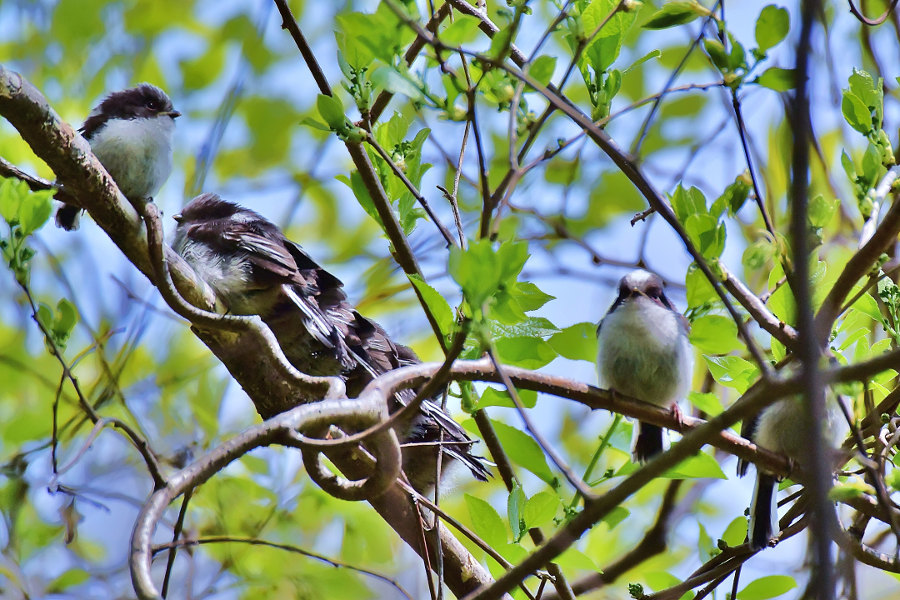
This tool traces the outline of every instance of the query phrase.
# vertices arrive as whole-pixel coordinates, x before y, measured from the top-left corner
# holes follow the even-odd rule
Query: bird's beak
[[[173,215],[173,219],[177,222],[180,223],[183,221],[183,217],[181,213],[180,213]]]
[[[173,111],[166,111],[159,113],[159,116],[168,116],[174,119],[181,116],[180,112],[176,110],[171,110]]]
[[[647,297],[646,293],[642,290],[638,288],[634,287],[631,289],[632,295],[640,295],[646,297]]]

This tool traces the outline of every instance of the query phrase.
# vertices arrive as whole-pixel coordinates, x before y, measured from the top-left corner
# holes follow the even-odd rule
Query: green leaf
[[[478,409],[495,406],[514,408],[515,406],[507,391],[493,388],[487,387],[481,395],[478,405]],[[517,392],[522,405],[528,408],[532,408],[536,405],[537,399],[537,392],[532,390],[518,389]]]
[[[513,534],[513,538],[517,543],[526,532],[528,528],[525,523],[524,518],[522,515],[526,497],[521,487],[518,482],[514,482],[513,488],[509,493],[507,503],[507,509],[508,521]]]
[[[706,50],[714,64],[720,71],[725,72],[730,71],[729,59],[724,46],[719,40],[707,38],[703,41],[705,50]]]
[[[543,491],[534,495],[526,501],[522,514],[524,520],[528,528],[540,527],[551,523],[556,515],[560,502],[559,496],[555,492],[547,491]]]
[[[517,281],[510,292],[511,296],[516,300],[523,311],[528,312],[533,311],[538,309],[551,300],[556,297],[545,293],[541,290],[534,283],[522,281]]]
[[[719,258],[724,250],[726,233],[725,225],[709,214],[692,214],[684,221],[684,226],[692,242],[705,258],[710,259]]]
[[[703,452],[698,452],[667,471],[664,477],[673,479],[692,478],[696,479],[700,478],[729,479],[722,471],[717,461],[711,456]]]
[[[54,318],[52,309],[46,304],[39,301],[36,314],[38,321],[48,330],[52,330]]]
[[[421,101],[425,99],[424,95],[418,84],[408,73],[404,73],[395,67],[387,66],[383,66],[376,69],[371,76],[371,80],[375,85],[384,89],[394,94],[401,94],[413,100]]]
[[[695,263],[692,263],[686,275],[686,296],[689,308],[695,308],[711,302],[716,302],[719,298],[714,288],[705,275]]]
[[[415,287],[428,309],[434,317],[443,335],[448,335],[453,329],[455,322],[453,315],[453,311],[445,299],[420,276],[416,274],[408,275],[411,282]]]
[[[551,346],[559,355],[572,360],[583,360],[594,363],[597,357],[597,340],[596,333],[597,327],[595,323],[583,322],[568,327],[550,337],[548,341]]]
[[[730,547],[735,547],[743,544],[747,535],[748,525],[747,519],[743,515],[733,519],[721,536],[721,538]]]
[[[570,547],[557,557],[554,561],[561,566],[571,569],[583,570],[602,573],[602,570],[598,569],[595,562],[584,553],[574,547]]]
[[[523,242],[514,242],[508,241],[501,244],[495,250],[490,240],[480,240],[471,243],[465,251],[455,246],[451,249],[448,266],[450,274],[462,289],[466,299],[473,308],[480,308],[482,304],[499,290],[509,288],[514,284],[514,280],[524,265],[528,257],[527,244]]]
[[[878,115],[880,120],[880,112],[883,102],[883,95],[881,78],[876,82],[872,76],[866,71],[854,68],[853,73],[848,79],[849,87],[849,91],[861,100],[863,104]]]
[[[302,119],[298,122],[302,125],[304,125],[320,131],[330,132],[331,128],[319,121],[310,117],[306,117]]]
[[[666,2],[658,11],[653,14],[643,27],[649,29],[664,29],[691,22],[701,16],[709,16],[709,10],[704,8],[696,2],[680,1]]]
[[[492,546],[499,546],[508,544],[508,537],[507,530],[501,517],[487,501],[469,494],[465,494],[465,500],[472,523],[473,530],[486,542]]]
[[[854,94],[846,89],[842,91],[843,97],[841,107],[842,114],[849,125],[854,129],[861,133],[866,134],[873,130],[871,112],[864,102]]]
[[[808,219],[811,226],[818,228],[824,227],[828,225],[835,215],[840,202],[839,198],[826,199],[820,194],[815,197],[810,201],[808,211]]]
[[[451,45],[459,45],[466,42],[469,42],[476,38],[480,32],[479,27],[481,23],[479,19],[473,16],[456,13],[453,17],[454,21],[447,26],[444,30],[440,32],[440,40],[446,44]]]
[[[691,344],[704,353],[711,354],[725,354],[743,347],[742,343],[738,339],[737,327],[732,318],[719,315],[706,315],[692,321],[689,336]]]
[[[862,164],[862,175],[871,187],[878,180],[883,169],[882,158],[882,154],[879,148],[873,143],[870,140],[863,155]]]
[[[502,59],[508,52],[512,41],[513,29],[512,25],[507,25],[507,26],[500,28],[494,35],[491,42],[489,53],[490,56],[495,59]]]
[[[528,66],[528,74],[533,78],[544,86],[548,85],[555,71],[557,57],[546,55],[541,55]]]
[[[557,354],[549,343],[542,339],[522,336],[523,337],[509,337],[497,339],[495,343],[500,360],[505,364],[522,367],[528,369],[538,369],[549,363],[556,358]]]
[[[181,79],[184,83],[187,90],[193,91],[207,88],[219,77],[225,64],[225,51],[227,47],[223,42],[209,45],[206,51],[191,59],[185,59],[178,62],[181,72]]]
[[[64,572],[58,577],[49,583],[45,591],[49,594],[59,594],[64,592],[70,588],[84,583],[90,579],[90,574],[83,569],[73,568]]]
[[[900,469],[894,468],[889,471],[885,477],[885,483],[892,489],[896,491],[900,491]]]
[[[23,199],[19,208],[19,218],[22,228],[22,233],[26,236],[41,228],[49,218],[52,211],[52,191],[30,192]]]
[[[622,70],[623,74],[628,72],[636,68],[642,64],[650,60],[661,57],[662,52],[658,49],[654,49],[646,54],[642,57],[638,59],[626,68]]]
[[[54,334],[60,342],[65,343],[68,339],[78,320],[78,313],[76,308],[67,298],[61,298],[57,305],[57,316],[53,324],[52,330]]]
[[[501,444],[511,460],[534,474],[543,481],[555,488],[558,483],[556,478],[551,471],[540,447],[532,437],[519,429],[495,420],[491,420]]]
[[[535,337],[544,338],[552,335],[560,331],[550,321],[542,317],[529,317],[523,321],[508,325],[495,322],[491,323],[491,333],[494,339],[522,337]]]
[[[746,71],[749,68],[746,62],[746,52],[742,44],[729,32],[728,32],[727,36],[731,46],[731,49],[729,53],[729,69],[733,72],[738,70],[742,70]]]
[[[782,575],[772,575],[759,578],[751,582],[735,595],[737,600],[765,600],[779,596],[796,587],[797,584],[793,577]]]
[[[337,131],[343,129],[346,125],[346,119],[343,106],[341,100],[336,96],[328,96],[320,93],[317,98],[317,108],[320,115],[326,123],[333,130]]]
[[[621,506],[617,506],[604,517],[600,522],[606,523],[608,528],[611,530],[627,518],[630,514],[629,510]]]
[[[689,402],[699,410],[710,416],[714,416],[722,412],[723,408],[719,395],[714,393],[704,393],[691,391],[688,395]]]
[[[758,270],[764,268],[774,256],[776,249],[774,244],[767,238],[763,238],[754,242],[746,248],[742,257],[742,263],[745,268],[750,271]]]
[[[695,187],[685,190],[680,183],[670,197],[673,210],[678,218],[682,223],[686,222],[688,218],[694,215],[707,215],[708,213],[705,197],[701,191]]]
[[[652,571],[643,573],[648,584],[653,589],[659,591],[674,586],[681,582],[680,578],[676,577],[669,573],[662,571]]]
[[[713,377],[724,386],[735,389],[740,393],[744,393],[757,378],[759,373],[758,367],[752,363],[739,357],[733,356],[713,357],[704,355],[703,357]]]
[[[774,5],[768,5],[762,9],[756,23],[755,34],[755,38],[760,51],[764,52],[780,43],[787,35],[789,31],[790,23],[789,13],[786,9],[778,7]]]
[[[0,182],[0,214],[8,224],[18,223],[20,206],[27,193],[27,185],[23,182],[10,178],[3,178]]]
[[[637,16],[636,12],[629,12],[618,9],[618,2],[614,0],[593,0],[582,12],[582,27],[585,35],[591,35],[600,27],[594,39],[585,50],[584,57],[597,74],[607,71],[619,55],[624,38],[632,26]]]
[[[349,178],[345,175],[337,175],[336,179],[346,184],[353,192],[360,205],[364,210],[383,230],[384,226],[380,215],[377,210],[365,184],[359,172],[354,170],[351,174]]]
[[[835,484],[828,492],[829,499],[836,502],[842,502],[862,497],[875,495],[876,491],[874,487],[860,479],[855,479]]]
[[[775,67],[770,67],[753,82],[778,92],[784,92],[794,88],[796,80],[796,71],[792,69],[786,69]]]

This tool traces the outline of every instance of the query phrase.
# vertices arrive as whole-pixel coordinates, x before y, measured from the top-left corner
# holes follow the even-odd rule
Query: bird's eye
[[[662,292],[661,288],[656,287],[652,287],[647,290],[647,295],[653,298],[658,298],[661,296]]]
[[[158,110],[159,108],[159,103],[154,99],[148,99],[145,103],[146,107],[152,110]]]

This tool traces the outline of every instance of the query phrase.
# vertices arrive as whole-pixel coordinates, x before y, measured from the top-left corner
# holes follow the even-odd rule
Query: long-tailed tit
[[[742,424],[741,435],[766,449],[786,456],[798,466],[807,467],[809,462],[807,454],[809,443],[808,436],[804,434],[808,408],[803,397],[793,396],[781,400],[767,407],[753,417],[745,420]],[[757,475],[749,511],[748,539],[752,550],[760,550],[774,542],[779,531],[777,509],[777,484],[779,477],[757,466]],[[838,436],[835,400],[830,393],[826,395],[826,421],[820,424],[824,446],[833,452]],[[738,473],[741,477],[746,474],[749,463],[738,461]],[[833,457],[826,454],[823,458],[831,463]]]
[[[206,193],[196,197],[175,218],[178,222],[173,247],[215,291],[232,314],[258,314],[271,328],[289,361],[302,372],[317,375],[339,375],[345,380],[348,395],[355,396],[375,377],[398,367],[418,363],[419,359],[409,348],[394,343],[378,324],[362,316],[348,303],[340,281],[313,261],[300,246],[287,239],[278,227],[254,211],[223,200],[215,194]],[[467,466],[476,478],[485,480],[489,474],[484,459],[470,453],[474,440],[433,400],[425,400],[401,437],[408,446],[404,450],[404,469],[415,489],[426,490],[436,483],[437,444],[444,450],[443,467],[455,459]],[[415,390],[405,390],[395,395],[392,411],[412,401]]]
[[[79,130],[91,146],[92,151],[115,181],[123,195],[134,203],[145,202],[156,194],[171,173],[173,156],[172,141],[176,118],[181,114],[173,108],[171,100],[159,87],[143,83],[135,87],[111,93],[94,109]],[[81,208],[65,204],[58,209],[56,216],[57,225],[67,230],[77,229]]]
[[[597,367],[601,385],[615,391],[673,411],[680,415],[676,403],[687,395],[692,375],[693,356],[688,337],[688,324],[683,315],[676,310],[664,293],[662,280],[655,274],[638,269],[620,279],[617,298],[598,326],[598,352]],[[632,454],[635,462],[645,462],[664,449],[663,428],[638,421],[632,444]]]

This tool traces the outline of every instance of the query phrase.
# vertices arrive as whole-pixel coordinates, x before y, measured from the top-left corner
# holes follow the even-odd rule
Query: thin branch
[[[875,19],[869,19],[857,8],[852,0],[848,0],[850,11],[859,21],[868,26],[876,26],[882,24],[893,12],[897,4],[898,0],[893,0],[884,13]]]
[[[170,546],[168,554],[163,584],[161,591],[161,596],[166,599],[167,596],[170,579],[178,547],[179,547],[178,540],[181,535],[185,517],[192,494],[192,490],[187,490],[184,494],[179,512],[173,531],[173,539],[169,546]]]
[[[525,82],[541,94],[558,109],[584,129],[588,135],[613,161],[616,165],[632,182],[639,191],[674,230],[712,286],[735,323],[751,355],[765,378],[771,376],[771,368],[755,340],[748,332],[742,318],[728,298],[720,282],[701,253],[694,245],[669,205],[640,169],[634,159],[619,148],[613,139],[603,130],[597,127],[583,112],[560,97],[552,90],[527,74],[489,56],[459,48],[448,47],[425,32],[416,22],[402,16],[402,12],[399,14],[406,24],[428,39],[433,46],[466,54],[505,71],[514,77]],[[487,235],[489,228],[489,216],[491,207],[485,206],[482,213],[481,236]]]
[[[586,502],[593,500],[595,496],[590,488],[584,484],[581,480],[562,459],[549,443],[544,438],[533,424],[527,414],[525,408],[518,395],[515,385],[509,377],[504,368],[499,362],[494,350],[490,347],[488,354],[494,369],[505,387],[517,410],[528,432],[546,454],[563,474],[576,491],[584,497]]]
[[[711,21],[715,19],[714,12],[716,7],[720,5],[721,0],[717,0],[710,10],[708,15],[704,20],[700,28],[700,33],[693,39],[691,44],[680,61],[671,74],[663,87],[664,90],[671,88],[690,56],[703,38],[706,25]],[[635,156],[639,154],[642,145],[649,131],[649,129],[663,99],[665,95],[661,95],[655,101],[650,111],[643,122],[639,131],[630,149],[629,153]]]
[[[371,133],[366,131],[366,141],[379,155],[389,166],[396,177],[399,178],[404,185],[422,207],[435,225],[447,243],[448,247],[455,246],[455,241],[450,233],[434,213],[427,201],[415,185],[411,182],[403,171],[398,166],[387,152],[377,141]]]
[[[864,227],[863,238],[868,238],[854,255],[849,259],[819,308],[814,321],[816,333],[820,342],[826,340],[838,315],[844,300],[861,278],[867,274],[883,252],[895,242],[900,230],[900,202],[895,201],[880,224],[869,234],[871,228],[868,223]],[[892,188],[893,183],[900,174],[900,167],[893,167],[877,187],[879,195],[879,207]]]
[[[42,191],[52,189],[56,186],[51,182],[35,176],[33,176],[20,169],[0,156],[0,177],[14,178],[25,182],[32,191]]]
[[[351,565],[347,563],[312,552],[293,545],[283,544],[252,538],[246,538],[231,536],[208,536],[195,539],[172,540],[174,542],[153,546],[154,555],[160,551],[168,549],[173,550],[178,547],[196,546],[208,544],[227,543],[235,543],[267,547],[302,555],[325,563],[336,568],[342,568],[375,578],[392,586],[405,598],[412,600],[412,596],[395,580],[377,572]]]
[[[807,409],[800,425],[805,444],[804,463],[810,470],[809,489],[812,499],[812,572],[810,584],[813,597],[822,600],[834,598],[834,572],[828,531],[833,529],[834,511],[827,494],[831,486],[832,469],[823,438],[821,424],[825,422],[824,387],[819,367],[822,337],[816,334],[812,292],[810,282],[809,256],[811,249],[807,232],[809,181],[809,142],[812,137],[808,83],[811,51],[811,39],[815,16],[822,8],[818,0],[804,0],[802,4],[800,34],[796,52],[795,91],[790,103],[790,111],[793,133],[790,189],[789,194],[791,206],[790,227],[793,273],[788,277],[796,301],[799,341],[797,354],[801,367],[801,377],[804,384],[803,398]]]
[[[394,94],[384,89],[376,98],[368,114],[365,118],[371,124],[375,123],[379,118]],[[435,35],[438,28],[445,18],[450,15],[451,10],[449,4],[445,2],[435,13],[425,26],[426,30]],[[418,35],[415,40],[409,46],[404,55],[404,61],[409,66],[411,66],[425,45],[425,39]]]

